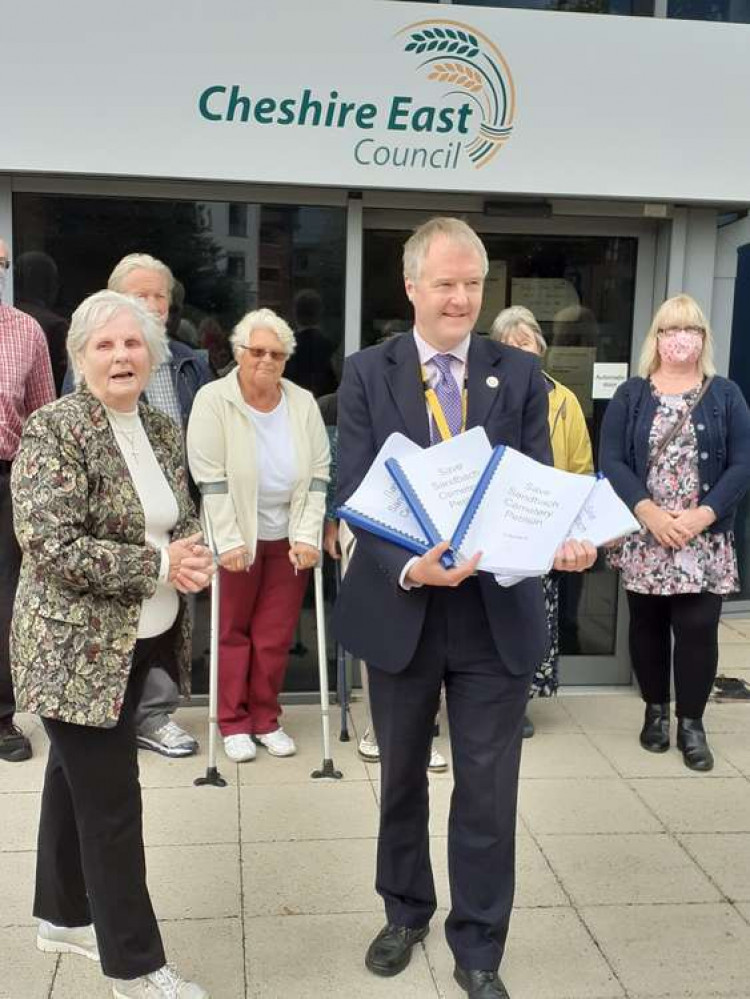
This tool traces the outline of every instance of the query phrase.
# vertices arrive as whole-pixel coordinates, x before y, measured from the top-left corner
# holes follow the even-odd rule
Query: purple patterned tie
[[[451,371],[452,354],[436,354],[430,359],[438,370],[439,376],[434,388],[438,400],[441,406],[452,435],[460,434],[462,427],[462,402],[461,391]],[[433,417],[431,421],[431,444],[441,442],[441,436]]]

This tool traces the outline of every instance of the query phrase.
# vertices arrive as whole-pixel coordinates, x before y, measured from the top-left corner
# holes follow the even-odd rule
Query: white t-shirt
[[[258,470],[258,540],[278,540],[288,537],[291,498],[298,474],[297,462],[286,399],[282,391],[281,400],[271,412],[261,412],[246,403],[246,410],[255,427]]]
[[[153,637],[168,631],[178,615],[179,600],[176,590],[167,583],[169,564],[166,550],[179,515],[178,503],[155,455],[137,411],[121,412],[104,407],[118,445],[123,455],[144,511],[146,544],[160,550],[162,557],[161,569],[155,593],[142,602],[137,634],[138,639]]]

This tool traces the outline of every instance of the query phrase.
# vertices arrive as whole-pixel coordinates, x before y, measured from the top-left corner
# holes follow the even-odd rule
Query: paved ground
[[[711,705],[706,719],[718,765],[709,777],[686,771],[676,750],[654,757],[638,748],[641,702],[630,693],[565,695],[532,706],[538,735],[524,746],[519,832],[517,905],[502,973],[514,999],[750,997],[750,704]],[[453,982],[440,917],[407,971],[396,980],[378,980],[366,972],[361,960],[368,941],[381,924],[381,907],[372,889],[379,773],[356,758],[355,743],[334,743],[334,756],[346,779],[336,783],[311,781],[308,773],[320,763],[319,716],[312,707],[292,707],[285,721],[302,750],[293,760],[273,760],[265,754],[240,768],[220,760],[231,785],[223,790],[192,787],[192,779],[205,770],[205,757],[177,762],[142,753],[149,880],[171,961],[210,988],[212,999],[378,999],[459,999],[464,995]],[[110,994],[98,968],[81,958],[44,956],[36,951],[30,910],[36,829],[46,741],[35,719],[22,719],[32,734],[36,756],[28,765],[0,765],[0,999],[103,999]],[[445,837],[451,775],[431,779],[433,855],[441,907],[447,905]],[[750,680],[750,623],[730,619],[721,626],[721,669]],[[199,736],[205,712],[186,708],[179,719]],[[353,726],[361,720],[361,708],[353,705]]]

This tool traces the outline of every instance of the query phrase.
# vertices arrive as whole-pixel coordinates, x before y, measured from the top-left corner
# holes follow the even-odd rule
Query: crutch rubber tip
[[[216,767],[207,768],[205,776],[194,779],[194,786],[207,786],[225,787],[227,786],[227,782],[221,775]]]
[[[342,779],[343,775],[342,772],[334,768],[332,759],[324,759],[322,763],[321,769],[312,771],[311,776],[312,779]]]

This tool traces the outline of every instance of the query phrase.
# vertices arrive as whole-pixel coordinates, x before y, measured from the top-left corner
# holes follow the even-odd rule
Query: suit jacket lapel
[[[468,397],[467,430],[485,424],[502,391],[502,374],[500,353],[490,349],[490,342],[476,334],[472,334],[468,358]]]
[[[402,418],[408,437],[424,448],[430,445],[429,426],[420,369],[418,352],[411,332],[397,336],[387,347],[385,376],[392,399]]]

